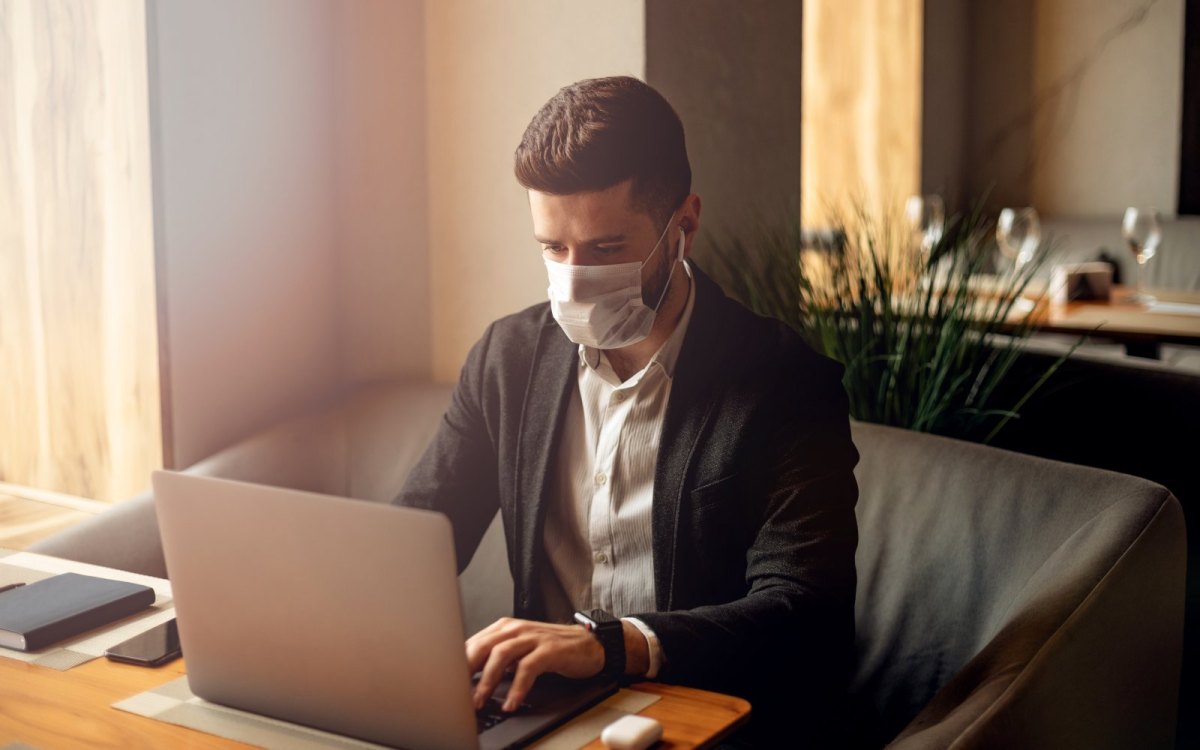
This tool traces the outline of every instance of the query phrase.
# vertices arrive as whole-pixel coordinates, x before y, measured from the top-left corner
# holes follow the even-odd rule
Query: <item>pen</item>
[[[2,593],[25,585],[25,583],[15,583],[4,586],[0,586],[0,593]]]

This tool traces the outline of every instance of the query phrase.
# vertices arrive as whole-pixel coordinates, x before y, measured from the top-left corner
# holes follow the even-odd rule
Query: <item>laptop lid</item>
[[[451,527],[442,514],[220,479],[157,471],[151,478],[191,691],[207,700],[383,744],[423,748],[478,748]]]

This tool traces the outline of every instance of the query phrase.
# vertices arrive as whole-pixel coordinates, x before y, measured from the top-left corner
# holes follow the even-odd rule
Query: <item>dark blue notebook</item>
[[[155,591],[147,586],[72,573],[65,573],[0,593],[0,646],[23,651],[33,651],[134,614],[152,605],[155,600]]]

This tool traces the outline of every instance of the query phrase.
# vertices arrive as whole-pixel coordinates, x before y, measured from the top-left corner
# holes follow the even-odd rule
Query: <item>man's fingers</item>
[[[524,701],[536,680],[545,670],[544,648],[536,648],[518,661],[516,672],[502,708],[509,712],[515,711]]]
[[[493,647],[483,667],[482,674],[474,692],[476,710],[480,709],[492,694],[503,677],[506,669],[531,651],[536,647],[536,641],[519,639],[520,640],[507,640]]]
[[[480,708],[494,692],[507,670],[515,670],[516,674],[503,707],[509,711],[515,710],[525,699],[539,675],[548,671],[556,671],[568,676],[581,677],[593,674],[602,666],[603,652],[595,640],[579,626],[538,623],[510,618],[501,618],[466,641],[466,653],[470,672],[480,671],[480,679],[473,694],[476,708]],[[594,664],[598,658],[601,664]]]
[[[510,618],[501,618],[477,633],[466,641],[466,654],[470,673],[474,674],[482,668],[496,644],[509,640],[515,635],[523,631],[524,622]]]
[[[473,674],[481,670],[489,655],[497,639],[488,637],[482,632],[466,641],[466,655],[470,673]]]

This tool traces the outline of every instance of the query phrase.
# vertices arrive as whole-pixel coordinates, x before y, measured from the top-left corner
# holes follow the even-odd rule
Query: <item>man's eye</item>
[[[563,252],[563,248],[561,246],[551,245],[542,245],[542,252],[547,253],[555,254]]]
[[[599,253],[608,255],[621,252],[625,247],[622,245],[601,245],[596,247],[596,248]]]

